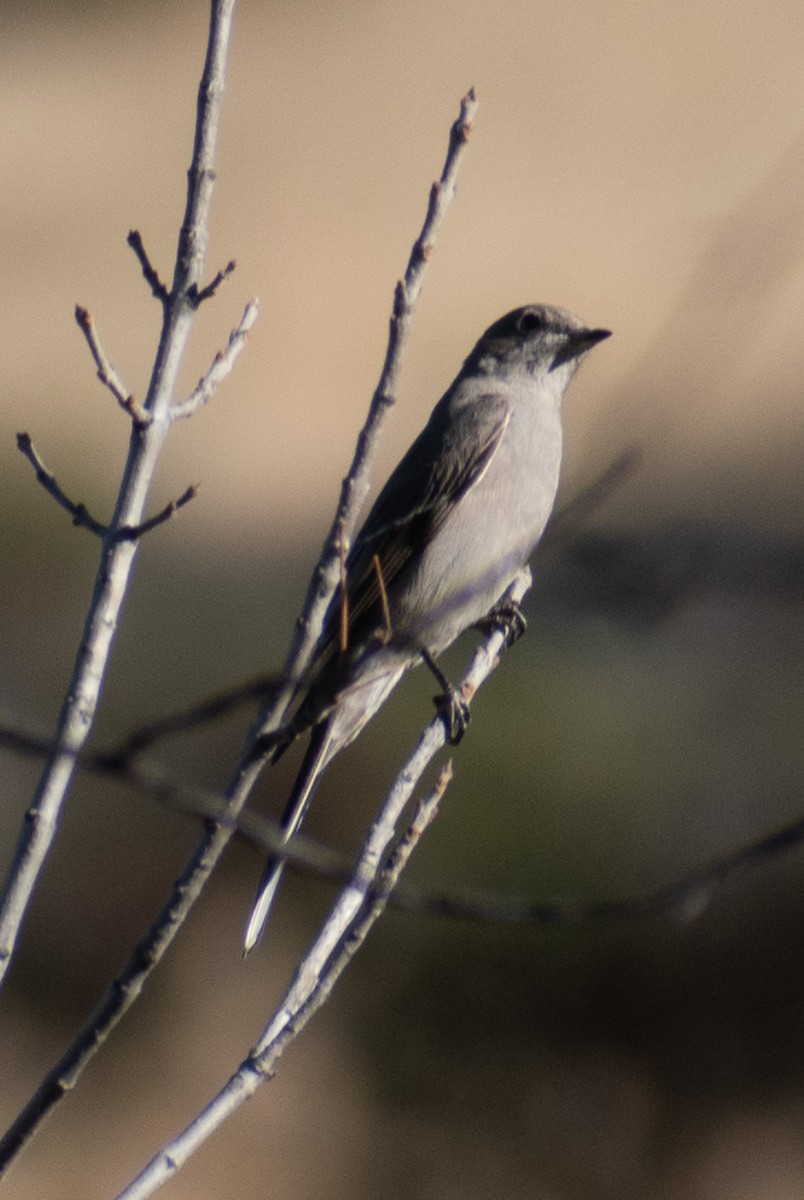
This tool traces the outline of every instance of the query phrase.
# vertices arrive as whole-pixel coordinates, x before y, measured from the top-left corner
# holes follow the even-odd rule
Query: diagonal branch
[[[102,539],[108,532],[108,527],[93,518],[83,503],[72,501],[61,488],[53,474],[47,469],[38,453],[35,449],[29,434],[25,432],[17,433],[17,447],[28,458],[35,470],[37,480],[56,501],[63,508],[71,515],[74,525],[88,529]]]
[[[478,105],[471,88],[461,102],[459,114],[451,128],[446,159],[439,179],[431,188],[426,216],[420,233],[413,245],[403,279],[396,286],[386,354],[379,382],[375,390],[364,425],[360,432],[350,469],[343,483],[336,514],[311,580],[304,606],[285,665],[286,688],[269,709],[262,712],[257,721],[263,733],[272,731],[283,723],[296,691],[296,684],[307,671],[331,599],[338,585],[342,563],[362,504],[368,491],[371,459],[386,412],[394,402],[403,350],[411,329],[415,305],[420,295],[425,267],[432,254],[436,237],[447,209],[454,197],[456,175],[471,133]]]
[[[190,396],[174,405],[172,411],[173,419],[189,417],[206,404],[221,382],[231,371],[237,358],[244,347],[249,333],[256,320],[258,310],[255,301],[251,301],[247,306],[239,323],[231,333],[225,351],[218,353],[205,375],[201,378]]]
[[[194,499],[198,491],[198,485],[189,485],[177,499],[169,502],[161,511],[136,526],[121,526],[116,532],[117,539],[135,541],[173,517],[178,510]]]
[[[136,229],[128,233],[127,242],[135,254],[140,264],[143,274],[155,298],[160,301],[163,305],[167,305],[170,299],[170,293],[153,266],[147,253],[140,233]]]
[[[106,355],[100,342],[92,315],[89,310],[81,306],[76,306],[75,311],[76,320],[86,339],[89,348],[96,365],[98,378],[111,392],[122,409],[129,414],[137,426],[144,428],[151,419],[125,387],[116,370]]]
[[[267,695],[274,694],[282,684],[281,677],[275,676],[261,676],[209,697],[190,708],[167,714],[135,729],[106,755],[110,760],[122,762],[139,754],[161,739],[181,733],[218,719],[255,700],[264,702]]]
[[[194,289],[191,293],[192,298],[197,307],[207,300],[213,297],[221,285],[229,278],[236,268],[236,264],[234,260],[230,260],[225,267],[218,271],[209,284],[200,289]]]

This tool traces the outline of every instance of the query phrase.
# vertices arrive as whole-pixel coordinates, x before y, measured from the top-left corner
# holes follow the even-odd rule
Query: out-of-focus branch
[[[398,909],[432,917],[511,925],[570,926],[609,924],[669,916],[676,920],[691,920],[704,911],[718,891],[747,872],[755,870],[804,844],[804,817],[799,817],[729,852],[699,865],[671,882],[644,893],[607,900],[544,900],[470,890],[447,890],[401,881],[390,903]],[[78,760],[81,770],[114,778],[161,805],[195,819],[231,825],[232,830],[255,846],[262,856],[275,855],[286,858],[291,868],[309,876],[343,883],[350,875],[351,863],[345,856],[301,833],[286,841],[277,822],[247,808],[232,818],[224,796],[178,779],[151,759],[142,758],[134,735],[113,749],[81,753]],[[0,746],[18,754],[40,758],[51,754],[54,745],[47,735],[0,723]],[[0,1141],[0,1163],[2,1167],[4,1142]]]
[[[629,446],[609,463],[603,471],[551,517],[540,544],[540,555],[572,541],[587,524],[591,516],[638,471],[641,464],[642,454],[637,446]]]

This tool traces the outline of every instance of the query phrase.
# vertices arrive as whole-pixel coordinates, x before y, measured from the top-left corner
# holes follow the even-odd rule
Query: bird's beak
[[[577,358],[599,342],[611,336],[611,331],[603,329],[589,330],[585,328],[567,333],[565,343],[558,349],[550,367],[551,372],[562,364]]]

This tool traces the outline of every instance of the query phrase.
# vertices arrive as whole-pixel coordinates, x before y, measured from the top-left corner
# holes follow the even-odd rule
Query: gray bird
[[[562,445],[561,404],[565,392],[586,351],[610,334],[607,330],[587,328],[577,317],[560,308],[536,305],[516,309],[493,324],[483,335],[419,435],[385,484],[354,542],[346,562],[344,594],[335,593],[314,657],[308,688],[272,758],[276,759],[296,736],[310,728],[310,742],[280,823],[286,841],[298,830],[320,775],[336,754],[355,739],[408,669],[425,660],[445,684],[434,661],[460,634],[487,618],[535,549],[553,507],[558,484]],[[267,864],[245,934],[246,954],[260,937],[283,870],[283,860],[273,857]]]

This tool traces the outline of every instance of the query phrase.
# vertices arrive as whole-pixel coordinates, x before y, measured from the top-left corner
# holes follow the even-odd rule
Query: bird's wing
[[[386,482],[357,537],[347,562],[348,635],[363,636],[368,628],[383,625],[382,591],[389,591],[419,549],[435,535],[461,497],[477,483],[490,464],[510,419],[510,405],[503,396],[491,394],[475,398],[470,405],[448,407],[444,401],[437,406],[428,424]],[[329,615],[325,643],[336,644],[341,626],[341,600],[337,596]]]

